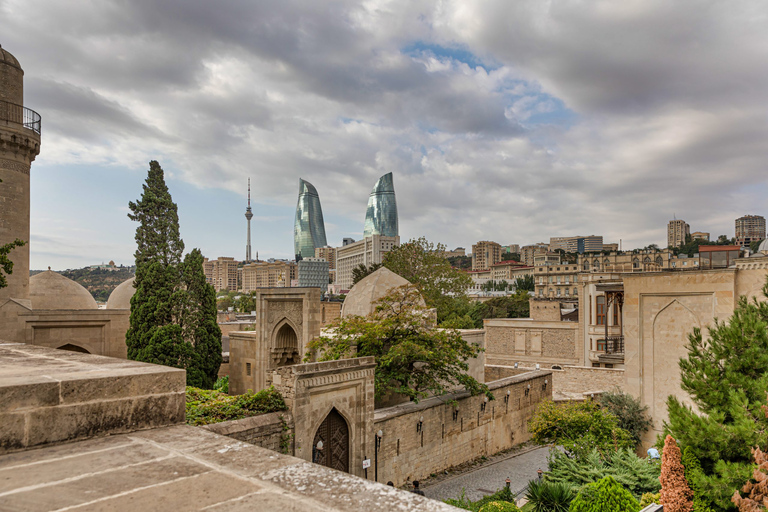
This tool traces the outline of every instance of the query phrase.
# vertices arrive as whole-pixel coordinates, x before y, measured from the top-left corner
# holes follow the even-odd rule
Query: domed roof
[[[381,267],[361,280],[353,286],[343,303],[341,314],[342,318],[355,315],[360,316],[366,316],[375,311],[375,302],[390,293],[390,291],[398,287],[411,284],[409,281],[385,267]]]
[[[107,309],[131,309],[130,301],[136,290],[134,287],[135,276],[119,284],[109,296],[107,303]]]
[[[17,59],[10,53],[4,49],[0,45],[0,62],[17,68],[20,70],[22,69]]]
[[[766,239],[761,242],[758,248],[758,253],[768,254],[768,239]]]
[[[35,275],[30,278],[30,298],[33,309],[46,310],[71,310],[94,309],[98,308],[96,301],[84,287],[72,280],[65,277],[58,273],[48,270]]]

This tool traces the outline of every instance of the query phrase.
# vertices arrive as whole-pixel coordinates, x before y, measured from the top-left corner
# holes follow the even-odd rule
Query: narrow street
[[[495,492],[504,486],[507,478],[511,481],[510,488],[515,492],[525,487],[530,480],[537,478],[537,469],[547,470],[547,455],[549,451],[549,447],[542,447],[479,467],[466,473],[427,486],[423,488],[427,497],[441,501],[450,498],[458,498],[464,489],[466,497],[472,500],[476,500],[482,497]]]

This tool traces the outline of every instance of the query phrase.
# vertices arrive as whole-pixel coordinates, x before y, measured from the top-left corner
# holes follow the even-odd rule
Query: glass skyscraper
[[[364,228],[364,237],[375,235],[381,235],[391,237],[399,236],[398,217],[396,200],[393,182],[393,176],[391,172],[380,177],[370,194],[367,209]]]
[[[312,184],[300,178],[299,187],[299,193],[294,226],[294,244],[296,260],[315,256],[315,248],[327,246],[323,216],[318,193]]]

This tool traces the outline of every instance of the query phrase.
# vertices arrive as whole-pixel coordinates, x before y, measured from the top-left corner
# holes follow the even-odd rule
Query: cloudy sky
[[[320,193],[330,245],[361,236],[367,197],[378,176],[393,171],[403,239],[425,235],[431,240],[468,248],[480,238],[524,245],[557,236],[599,234],[628,248],[666,242],[666,224],[675,214],[697,230],[733,236],[734,218],[746,214],[765,214],[768,153],[768,3],[757,1],[568,1],[516,0],[461,1],[173,0],[0,0],[0,44],[17,57],[25,71],[25,104],[43,115],[42,152],[32,167],[32,268],[71,268],[111,260],[132,263],[134,225],[126,216],[128,202],[139,197],[150,159],[160,161],[180,213],[182,235],[188,249],[199,246],[206,255],[244,257],[246,179],[251,177],[254,212],[253,247],[263,257],[291,257],[293,218],[300,176],[314,184]]]

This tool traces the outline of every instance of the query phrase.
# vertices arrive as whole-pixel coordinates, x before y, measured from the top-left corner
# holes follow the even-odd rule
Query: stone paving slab
[[[241,442],[195,427],[180,425],[36,449],[0,456],[0,511],[103,510],[117,511],[184,510],[212,510],[222,512],[254,510],[287,512],[432,511],[458,510],[443,503]]]

